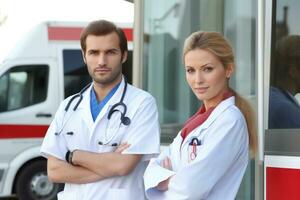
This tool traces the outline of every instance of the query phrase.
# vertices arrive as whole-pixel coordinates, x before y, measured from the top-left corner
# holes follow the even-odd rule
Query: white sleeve
[[[144,175],[144,181],[146,194],[148,197],[147,193],[151,193],[152,189],[154,188],[161,182],[168,179],[170,177],[176,174],[175,173],[174,171],[163,168],[160,164],[163,159],[167,157],[170,157],[170,147],[169,147],[163,151],[157,158],[152,158],[149,163],[149,164],[146,169]]]
[[[156,158],[151,159],[149,164],[144,174],[144,180],[146,196],[150,199],[157,199],[152,196],[154,196],[159,195],[160,191],[155,188],[160,182],[164,181],[173,176],[176,174],[176,170],[173,169],[176,168],[178,168],[177,164],[174,160],[172,156],[172,153],[178,144],[181,144],[181,140],[182,142],[180,131],[179,133],[170,145]],[[171,170],[161,167],[161,163],[166,157],[170,158],[172,162],[172,163],[173,170]]]
[[[241,152],[248,152],[248,139],[247,128],[244,120],[232,120],[232,118],[223,119],[222,124],[218,123],[217,127],[211,127],[198,155],[195,160],[178,170],[175,175],[171,177],[169,184],[168,190],[164,192],[159,191],[153,188],[146,193],[149,199],[187,199],[191,200],[206,199],[207,196],[218,181],[241,155],[245,156],[245,154],[241,154]],[[244,170],[247,164],[248,156],[245,162],[241,170]]]
[[[147,97],[141,104],[131,120],[131,123],[127,133],[123,139],[123,142],[127,142],[131,146],[122,153],[127,154],[144,154],[143,160],[148,160],[159,153],[160,141],[160,132],[156,102],[152,96]]]
[[[56,113],[54,118],[49,127],[43,141],[40,152],[42,156],[46,157],[50,155],[62,160],[65,160],[65,155],[67,151],[68,151],[66,142],[62,134],[56,135],[54,134],[58,132],[59,132],[60,129],[62,125],[62,120],[65,120],[63,116],[65,111],[64,110],[64,106],[62,102]]]

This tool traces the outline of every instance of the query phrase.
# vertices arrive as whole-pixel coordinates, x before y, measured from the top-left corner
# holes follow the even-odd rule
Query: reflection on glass
[[[278,0],[276,3],[276,25],[273,34],[273,42],[275,42],[272,48],[272,60],[270,82],[269,111],[269,129],[300,128],[300,109],[299,102],[296,97],[300,95],[300,31],[298,18],[299,18],[300,1],[290,0],[282,1],[284,0]]]
[[[8,76],[9,75],[5,74],[4,75],[0,77],[0,112],[6,110],[7,104],[7,97],[8,81]]]
[[[26,82],[28,82],[28,78],[27,73],[23,72],[11,72],[10,74],[10,78],[9,83],[10,87],[8,95],[10,97],[8,102],[8,106],[7,109],[10,110],[11,110],[22,107],[22,104],[28,104],[24,102],[24,99],[26,98],[21,98],[25,95],[24,93],[26,90]]]
[[[284,128],[300,128],[300,106],[298,102],[295,97],[296,93],[300,93],[300,35],[292,35],[290,36],[286,36],[282,38],[277,41],[277,46],[275,54],[275,64],[272,69],[274,74],[270,89],[269,116],[269,129]]]

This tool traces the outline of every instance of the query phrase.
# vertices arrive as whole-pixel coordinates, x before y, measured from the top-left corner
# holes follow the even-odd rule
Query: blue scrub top
[[[106,104],[115,93],[117,90],[121,82],[120,82],[110,91],[102,101],[98,102],[95,92],[94,87],[92,87],[90,94],[90,108],[93,120],[95,121],[98,115]]]

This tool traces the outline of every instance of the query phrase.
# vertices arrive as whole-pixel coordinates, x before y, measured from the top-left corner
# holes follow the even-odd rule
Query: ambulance
[[[39,152],[43,138],[50,124],[61,101],[71,95],[78,92],[87,84],[91,81],[81,55],[80,42],[80,34],[82,30],[87,24],[86,22],[44,22],[37,25],[22,39],[0,65],[0,197],[17,195],[20,200],[49,200],[56,199],[56,193],[63,189],[63,185],[51,183],[47,178],[46,159],[42,157]],[[127,37],[129,46],[128,60],[123,67],[123,72],[127,78],[129,83],[132,81],[132,41],[133,37],[132,24],[116,24],[122,27]]]

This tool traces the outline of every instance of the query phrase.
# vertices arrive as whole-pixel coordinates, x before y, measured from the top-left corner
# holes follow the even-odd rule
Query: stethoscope
[[[131,121],[131,119],[130,118],[126,116],[127,108],[126,104],[123,101],[127,91],[127,86],[128,84],[125,78],[124,77],[124,81],[125,83],[122,95],[120,101],[112,106],[109,110],[107,117],[107,118],[110,122],[111,116],[112,118],[113,113],[118,112],[121,114],[120,118],[121,124],[123,124],[126,126],[130,125]],[[88,85],[84,87],[81,91],[73,96],[68,102],[64,110],[65,112],[63,118],[63,123],[60,130],[57,132],[55,132],[56,137],[57,136],[61,134],[64,128],[72,116],[70,115],[66,121],[64,123],[64,119],[66,114],[69,110],[72,103],[77,97],[78,99],[78,100],[73,108],[73,112],[75,112],[77,109],[83,98],[83,93],[90,87],[91,83],[88,84]],[[112,134],[112,138],[111,136],[106,142],[99,142],[100,145],[107,144],[113,139],[116,134]],[[75,133],[71,132],[67,132],[66,134],[68,135],[72,135]],[[120,109],[120,107],[122,108],[124,109]],[[105,135],[106,137],[106,133],[105,131]]]

